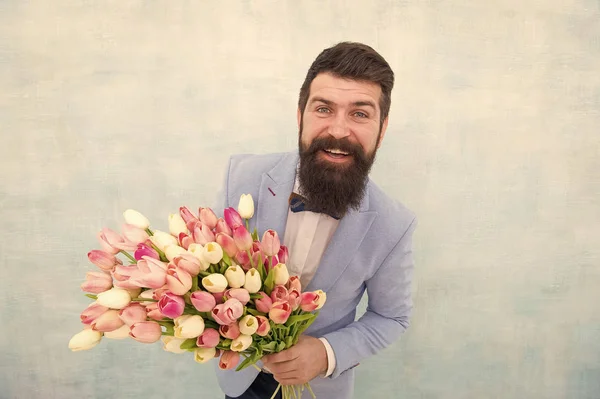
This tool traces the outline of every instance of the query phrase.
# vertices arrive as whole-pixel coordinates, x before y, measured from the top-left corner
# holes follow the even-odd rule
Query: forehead
[[[328,73],[321,73],[315,77],[310,86],[309,102],[316,97],[320,97],[333,102],[339,105],[343,105],[360,101],[370,101],[375,102],[379,111],[379,101],[381,94],[381,88],[379,84],[373,82],[353,80],[339,77]]]

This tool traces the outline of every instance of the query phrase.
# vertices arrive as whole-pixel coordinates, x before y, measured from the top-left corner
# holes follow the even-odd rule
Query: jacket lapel
[[[369,230],[377,214],[375,211],[369,211],[369,200],[368,196],[369,190],[367,186],[365,196],[358,211],[352,210],[342,218],[331,240],[324,253],[318,268],[313,278],[309,283],[306,290],[309,291],[320,289],[326,292],[331,289],[348,267]]]
[[[282,240],[283,239],[287,220],[289,205],[288,200],[294,184],[298,159],[298,153],[287,153],[273,169],[263,174],[258,196],[258,207],[256,216],[257,224],[259,235],[268,229],[272,229],[276,231]]]

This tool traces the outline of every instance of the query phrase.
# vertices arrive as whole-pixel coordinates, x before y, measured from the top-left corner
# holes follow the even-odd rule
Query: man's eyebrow
[[[320,102],[330,106],[335,104],[332,100],[328,100],[322,97],[315,97],[310,100],[309,104],[314,104],[312,103]],[[376,110],[376,106],[374,102],[370,101],[366,100],[368,101],[357,101],[352,103],[352,105],[357,107],[366,106],[371,107]]]
[[[326,98],[319,97],[315,97],[310,100],[310,104],[312,104],[316,102],[321,102],[327,105],[331,105],[330,106],[334,104],[333,101],[325,99]]]

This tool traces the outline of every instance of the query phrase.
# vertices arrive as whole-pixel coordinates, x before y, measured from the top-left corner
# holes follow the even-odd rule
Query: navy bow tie
[[[318,213],[323,213],[337,220],[341,219],[336,215],[334,215],[316,210],[316,208],[311,206],[304,197],[294,192],[292,192],[289,198],[289,202],[290,210],[295,213],[299,212],[308,211]]]

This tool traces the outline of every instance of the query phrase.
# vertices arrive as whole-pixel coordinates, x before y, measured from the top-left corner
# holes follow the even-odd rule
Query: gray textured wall
[[[0,297],[0,398],[220,398],[212,368],[165,352],[159,346],[107,340],[90,352],[71,353],[67,348],[69,337],[81,328],[77,317],[87,302],[77,286],[91,268],[85,252],[97,246],[94,235],[102,225],[117,227],[122,210],[133,206],[150,217],[156,227],[166,228],[166,215],[184,204],[192,207],[210,204],[229,153],[282,151],[296,148],[296,97],[307,67],[321,49],[342,40],[358,40],[374,46],[389,60],[397,75],[389,129],[373,173],[374,180],[417,213],[415,314],[411,329],[397,344],[358,367],[356,398],[600,398],[600,205],[600,6],[597,0],[389,1],[205,1],[0,1],[0,257],[2,267]]]

